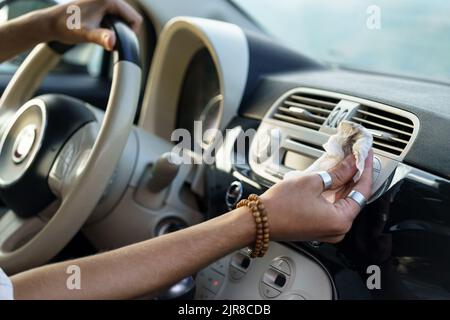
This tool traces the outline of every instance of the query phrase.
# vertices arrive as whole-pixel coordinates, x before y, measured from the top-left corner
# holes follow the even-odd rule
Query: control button
[[[250,266],[251,262],[251,259],[246,255],[241,252],[237,252],[232,258],[231,262],[231,266],[233,266],[238,269],[239,269],[244,272],[246,272]]]
[[[224,260],[222,259],[217,261],[212,264],[212,268],[223,275],[227,274],[226,273],[226,264]]]
[[[228,188],[227,193],[226,191],[225,201],[227,205],[230,210],[241,200],[243,192],[243,186],[241,182],[239,181],[233,181]]]
[[[288,280],[287,275],[284,274],[277,270],[271,268],[264,273],[262,280],[262,282],[271,286],[277,288],[281,290],[282,289],[286,286]]]
[[[279,259],[275,259],[271,264],[271,266],[280,271],[288,275],[291,275],[291,268],[289,263],[284,259],[278,258]]]
[[[279,274],[279,276],[278,274],[275,280],[274,283],[277,287],[283,288],[287,281],[287,280],[286,276],[283,274]]]
[[[268,298],[274,298],[280,295],[281,293],[280,291],[264,283],[261,283],[261,289],[264,296]]]
[[[213,292],[213,293],[217,294],[221,287],[222,287],[224,279],[224,276],[212,269],[206,269],[205,273],[206,279],[205,284],[206,288]]]
[[[230,266],[229,273],[230,277],[234,280],[238,280],[242,279],[245,275],[246,274],[242,271],[232,266]]]
[[[251,261],[249,257],[244,257],[241,262],[240,266],[244,269],[249,269],[247,268],[251,265],[250,264]]]

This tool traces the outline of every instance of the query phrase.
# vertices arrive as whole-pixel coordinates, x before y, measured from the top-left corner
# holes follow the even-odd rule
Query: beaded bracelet
[[[246,199],[242,200],[238,203],[236,207],[238,208],[246,206],[250,209],[253,216],[255,220],[256,226],[256,237],[255,242],[250,254],[250,258],[263,257],[267,253],[269,246],[269,226],[267,212],[262,202],[258,196],[253,194]]]

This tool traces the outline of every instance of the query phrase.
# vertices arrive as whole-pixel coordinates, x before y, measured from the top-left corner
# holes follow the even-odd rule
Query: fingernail
[[[111,50],[109,41],[110,39],[110,35],[108,34],[104,34],[103,36],[104,46],[108,49],[110,50],[110,48]]]

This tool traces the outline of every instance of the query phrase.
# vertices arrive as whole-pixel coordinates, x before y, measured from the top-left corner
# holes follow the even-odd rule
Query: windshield
[[[421,0],[315,0],[235,0],[233,1],[245,11],[268,32],[285,44],[300,52],[317,60],[348,68],[422,78],[439,81],[450,82],[450,1],[446,0],[425,1]]]

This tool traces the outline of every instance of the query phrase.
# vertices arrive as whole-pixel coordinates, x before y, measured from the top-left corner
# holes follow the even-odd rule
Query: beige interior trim
[[[249,65],[249,52],[247,40],[241,28],[233,24],[207,19],[187,17],[178,17],[169,21],[161,33],[154,57],[145,94],[139,125],[145,130],[154,133],[163,138],[169,140],[172,132],[175,128],[175,124],[179,95],[182,86],[185,73],[193,56],[199,49],[207,48],[212,57],[218,72],[221,92],[224,98],[223,103],[223,112],[221,122],[221,129],[235,116],[240,105],[246,84]]]

